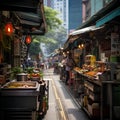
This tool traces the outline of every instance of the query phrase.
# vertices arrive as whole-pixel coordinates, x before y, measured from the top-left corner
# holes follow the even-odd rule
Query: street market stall
[[[67,52],[68,51],[72,53],[73,58],[76,62],[77,63],[72,72],[73,72],[74,76],[73,83],[72,85],[70,84],[71,89],[74,94],[75,98],[89,116],[94,119],[107,120],[105,119],[114,120],[119,120],[120,118],[119,114],[120,110],[120,97],[119,99],[120,93],[120,52],[119,54],[120,48],[120,34],[119,32],[120,28],[120,24],[117,22],[120,20],[119,11],[120,11],[119,6],[119,1],[115,0],[117,1],[113,1],[113,5],[111,1],[110,7],[108,4],[108,6],[97,13],[90,19],[82,25],[81,24],[81,29],[75,30],[74,32],[70,33],[69,37],[64,46],[64,50]],[[95,17],[95,19],[92,18]]]
[[[25,81],[22,81],[18,82],[11,82],[6,84],[1,88],[0,93],[0,111],[1,115],[0,115],[2,120],[7,119],[19,119],[19,117],[28,119],[32,118],[30,119],[35,119],[35,112],[37,107],[37,103],[38,91],[39,87],[37,82],[29,82]]]
[[[1,85],[0,92],[0,119],[3,120],[35,120],[39,117],[43,117],[46,113],[48,109],[48,105],[49,89],[49,80],[43,81],[45,80],[36,79],[38,80],[28,80],[24,81],[22,80],[16,81],[18,80],[13,80],[9,82],[8,82],[2,86]]]

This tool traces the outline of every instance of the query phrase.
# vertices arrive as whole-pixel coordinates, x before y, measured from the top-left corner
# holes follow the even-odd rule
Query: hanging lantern
[[[81,47],[84,48],[84,44],[81,44]]]
[[[84,43],[78,45],[79,50],[80,49],[82,49],[86,46],[83,44]]]
[[[30,35],[27,35],[25,39],[25,42],[28,46],[31,42],[31,38]]]
[[[12,23],[7,23],[5,26],[5,32],[8,36],[9,35],[13,34],[14,30]]]

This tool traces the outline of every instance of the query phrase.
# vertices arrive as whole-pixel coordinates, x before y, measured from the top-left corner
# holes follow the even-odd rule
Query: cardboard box
[[[98,107],[94,108],[91,106],[93,105],[88,104],[88,111],[92,117],[100,117],[100,108],[99,107],[97,108]]]

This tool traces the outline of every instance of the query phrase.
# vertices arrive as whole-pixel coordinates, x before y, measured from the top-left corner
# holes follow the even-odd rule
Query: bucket
[[[20,73],[18,74],[17,75],[17,81],[27,81],[28,80],[27,75],[26,73]]]

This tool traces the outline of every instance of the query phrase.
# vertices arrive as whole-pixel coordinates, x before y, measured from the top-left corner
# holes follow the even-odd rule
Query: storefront
[[[120,18],[119,13],[119,6],[118,8],[113,5],[111,8],[115,8],[114,9],[109,9],[104,10],[104,9],[97,13],[102,13],[102,17],[97,14],[95,15],[99,17],[91,24],[88,24],[88,26],[82,28],[71,33],[66,43],[65,44],[65,50],[66,50],[72,53],[73,58],[76,62],[77,65],[72,72],[74,73],[74,80],[72,85],[70,85],[70,86],[74,93],[75,97],[79,102],[85,111],[93,118],[99,119],[102,120],[107,119],[112,120],[116,120],[120,119],[119,113],[120,111],[120,78],[120,52],[119,54],[120,48],[120,37],[119,39],[120,33],[119,34],[120,29],[120,25],[119,22]],[[85,22],[84,24],[81,26],[85,26]]]
[[[31,120],[35,120],[37,116],[37,111],[41,112],[42,116],[47,111],[48,107],[48,95],[46,91],[44,91],[48,89],[48,81],[43,81],[42,78],[40,71],[34,72],[35,71],[30,72],[30,68],[28,71],[27,69],[27,74],[21,74],[25,79],[20,78],[20,82],[16,77],[16,72],[11,70],[13,69],[18,71],[17,72],[21,72],[19,68],[21,68],[21,65],[26,58],[27,60],[28,54],[29,45],[32,41],[32,35],[44,35],[46,31],[46,25],[44,13],[43,2],[42,0],[32,1],[34,0],[26,0],[16,1],[18,0],[11,1],[5,0],[0,3],[0,119],[2,120],[27,119]],[[14,77],[12,76],[15,72],[15,76]]]
[[[11,68],[16,67],[20,67],[21,65],[28,56],[28,53],[29,45],[32,41],[32,35],[44,35],[46,31],[46,24],[44,14],[43,1],[40,2],[38,1],[33,2],[32,0],[28,0],[24,1],[24,0],[18,2],[17,0],[13,1],[13,2],[6,0],[0,4],[0,84],[4,84],[6,79],[9,79],[10,73]]]

